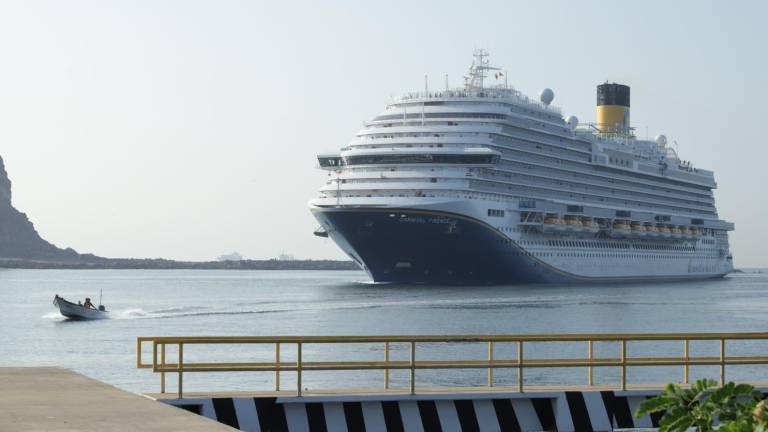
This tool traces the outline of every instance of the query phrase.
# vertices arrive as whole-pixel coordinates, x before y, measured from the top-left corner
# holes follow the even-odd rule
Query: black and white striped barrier
[[[657,427],[660,416],[647,416],[636,419],[633,415],[642,401],[657,394],[658,391],[575,391],[565,392],[458,394],[402,396],[355,396],[283,398],[256,397],[188,398],[162,401],[197,413],[244,431],[309,432],[365,431],[369,432],[494,431],[609,431],[615,429]]]

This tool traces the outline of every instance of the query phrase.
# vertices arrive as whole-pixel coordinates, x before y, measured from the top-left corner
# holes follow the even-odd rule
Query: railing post
[[[593,387],[594,383],[594,376],[593,374],[594,372],[592,364],[593,356],[593,342],[590,338],[590,340],[588,340],[588,359],[589,363],[588,372],[588,385]]]
[[[523,360],[524,356],[523,349],[523,341],[521,340],[517,342],[518,372],[518,392],[522,393],[524,388]]]
[[[155,372],[157,368],[157,341],[153,341],[152,344],[152,366],[153,372]],[[162,391],[163,384],[162,381],[162,377],[161,379],[161,393]]]
[[[183,344],[180,341],[178,351],[178,363],[177,367],[178,371],[178,397],[180,400],[183,396]]]
[[[411,341],[410,354],[410,394],[415,394],[415,369],[416,349],[416,345],[415,341]]]
[[[390,387],[390,370],[387,368],[385,368],[384,373],[384,388],[388,390]],[[384,348],[384,360],[388,365],[390,358],[390,343],[385,341]]]
[[[297,346],[297,396],[300,397],[302,396],[302,343],[298,341]]]
[[[280,343],[276,341],[275,348],[275,364],[276,368],[275,373],[275,389],[276,391],[280,391]]]
[[[626,339],[622,339],[621,342],[621,390],[626,390],[627,386],[626,384],[627,378],[626,356],[627,354],[627,343]]]
[[[683,380],[684,384],[689,384],[689,346],[690,344],[688,339],[684,339],[684,351],[683,355],[684,359],[684,373]]]
[[[725,383],[725,339],[721,337],[720,342],[720,384],[722,387]]]
[[[153,341],[152,347],[153,351],[152,356],[152,362],[153,372],[156,370],[157,366],[157,341]]]
[[[137,368],[141,368],[142,360],[142,351],[141,353],[142,347],[142,339],[137,337],[137,346],[136,344],[137,352],[137,360],[136,364]]]
[[[494,359],[494,342],[489,340],[488,345],[488,359],[489,363],[492,363]],[[492,366],[488,367],[487,375],[488,387],[493,387],[493,378],[494,370]]]
[[[161,346],[161,366],[164,370],[165,369],[166,361],[166,346],[164,342]],[[161,394],[164,394],[166,391],[166,376],[164,371],[162,371],[161,374]]]

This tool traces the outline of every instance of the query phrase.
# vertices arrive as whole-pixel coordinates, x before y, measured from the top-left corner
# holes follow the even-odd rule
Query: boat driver
[[[96,308],[91,301],[91,299],[90,298],[86,298],[83,306],[86,308],[91,309],[96,309]]]

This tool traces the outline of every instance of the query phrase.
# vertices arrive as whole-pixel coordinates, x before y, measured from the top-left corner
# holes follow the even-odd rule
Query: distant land
[[[107,258],[89,254],[81,254],[71,248],[62,249],[48,242],[41,237],[27,216],[13,207],[12,200],[11,182],[5,168],[4,160],[0,156],[0,268],[53,269],[212,269],[235,270],[356,270],[360,268],[352,261],[328,260],[286,260],[282,259],[260,260],[229,260],[200,262],[186,261],[177,261],[159,258],[149,259],[123,258]]]
[[[193,261],[178,261],[163,259],[139,259],[109,258],[93,257],[97,259],[86,259],[78,261],[57,262],[53,261],[24,259],[10,259],[0,258],[0,268],[31,269],[192,269],[199,270],[203,269],[220,270],[359,270],[358,266],[352,261],[331,260],[280,260],[276,259],[264,260],[216,261],[197,262]]]

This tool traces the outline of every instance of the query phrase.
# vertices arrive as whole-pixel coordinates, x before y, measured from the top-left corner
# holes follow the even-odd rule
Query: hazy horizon
[[[554,104],[585,122],[594,121],[595,86],[607,80],[631,86],[631,121],[640,136],[663,133],[678,146],[681,159],[715,172],[717,206],[721,217],[737,225],[729,237],[736,267],[768,267],[760,241],[768,238],[768,209],[762,188],[767,184],[762,124],[768,118],[765,44],[768,32],[762,22],[768,11],[766,3],[666,2],[619,3],[599,2],[485,2],[482,8],[462,2],[334,2],[258,3],[171,1],[158,2],[54,1],[0,3],[0,151],[13,185],[13,205],[28,215],[42,237],[56,245],[102,256],[210,260],[234,250],[251,259],[268,259],[285,252],[300,258],[346,258],[332,241],[311,235],[317,225],[306,205],[325,180],[325,173],[315,168],[315,154],[335,150],[351,140],[363,122],[381,112],[392,94],[423,89],[425,73],[432,88],[460,84],[476,47],[489,49],[491,62],[506,70],[509,83],[531,97],[547,86],[555,90]]]

